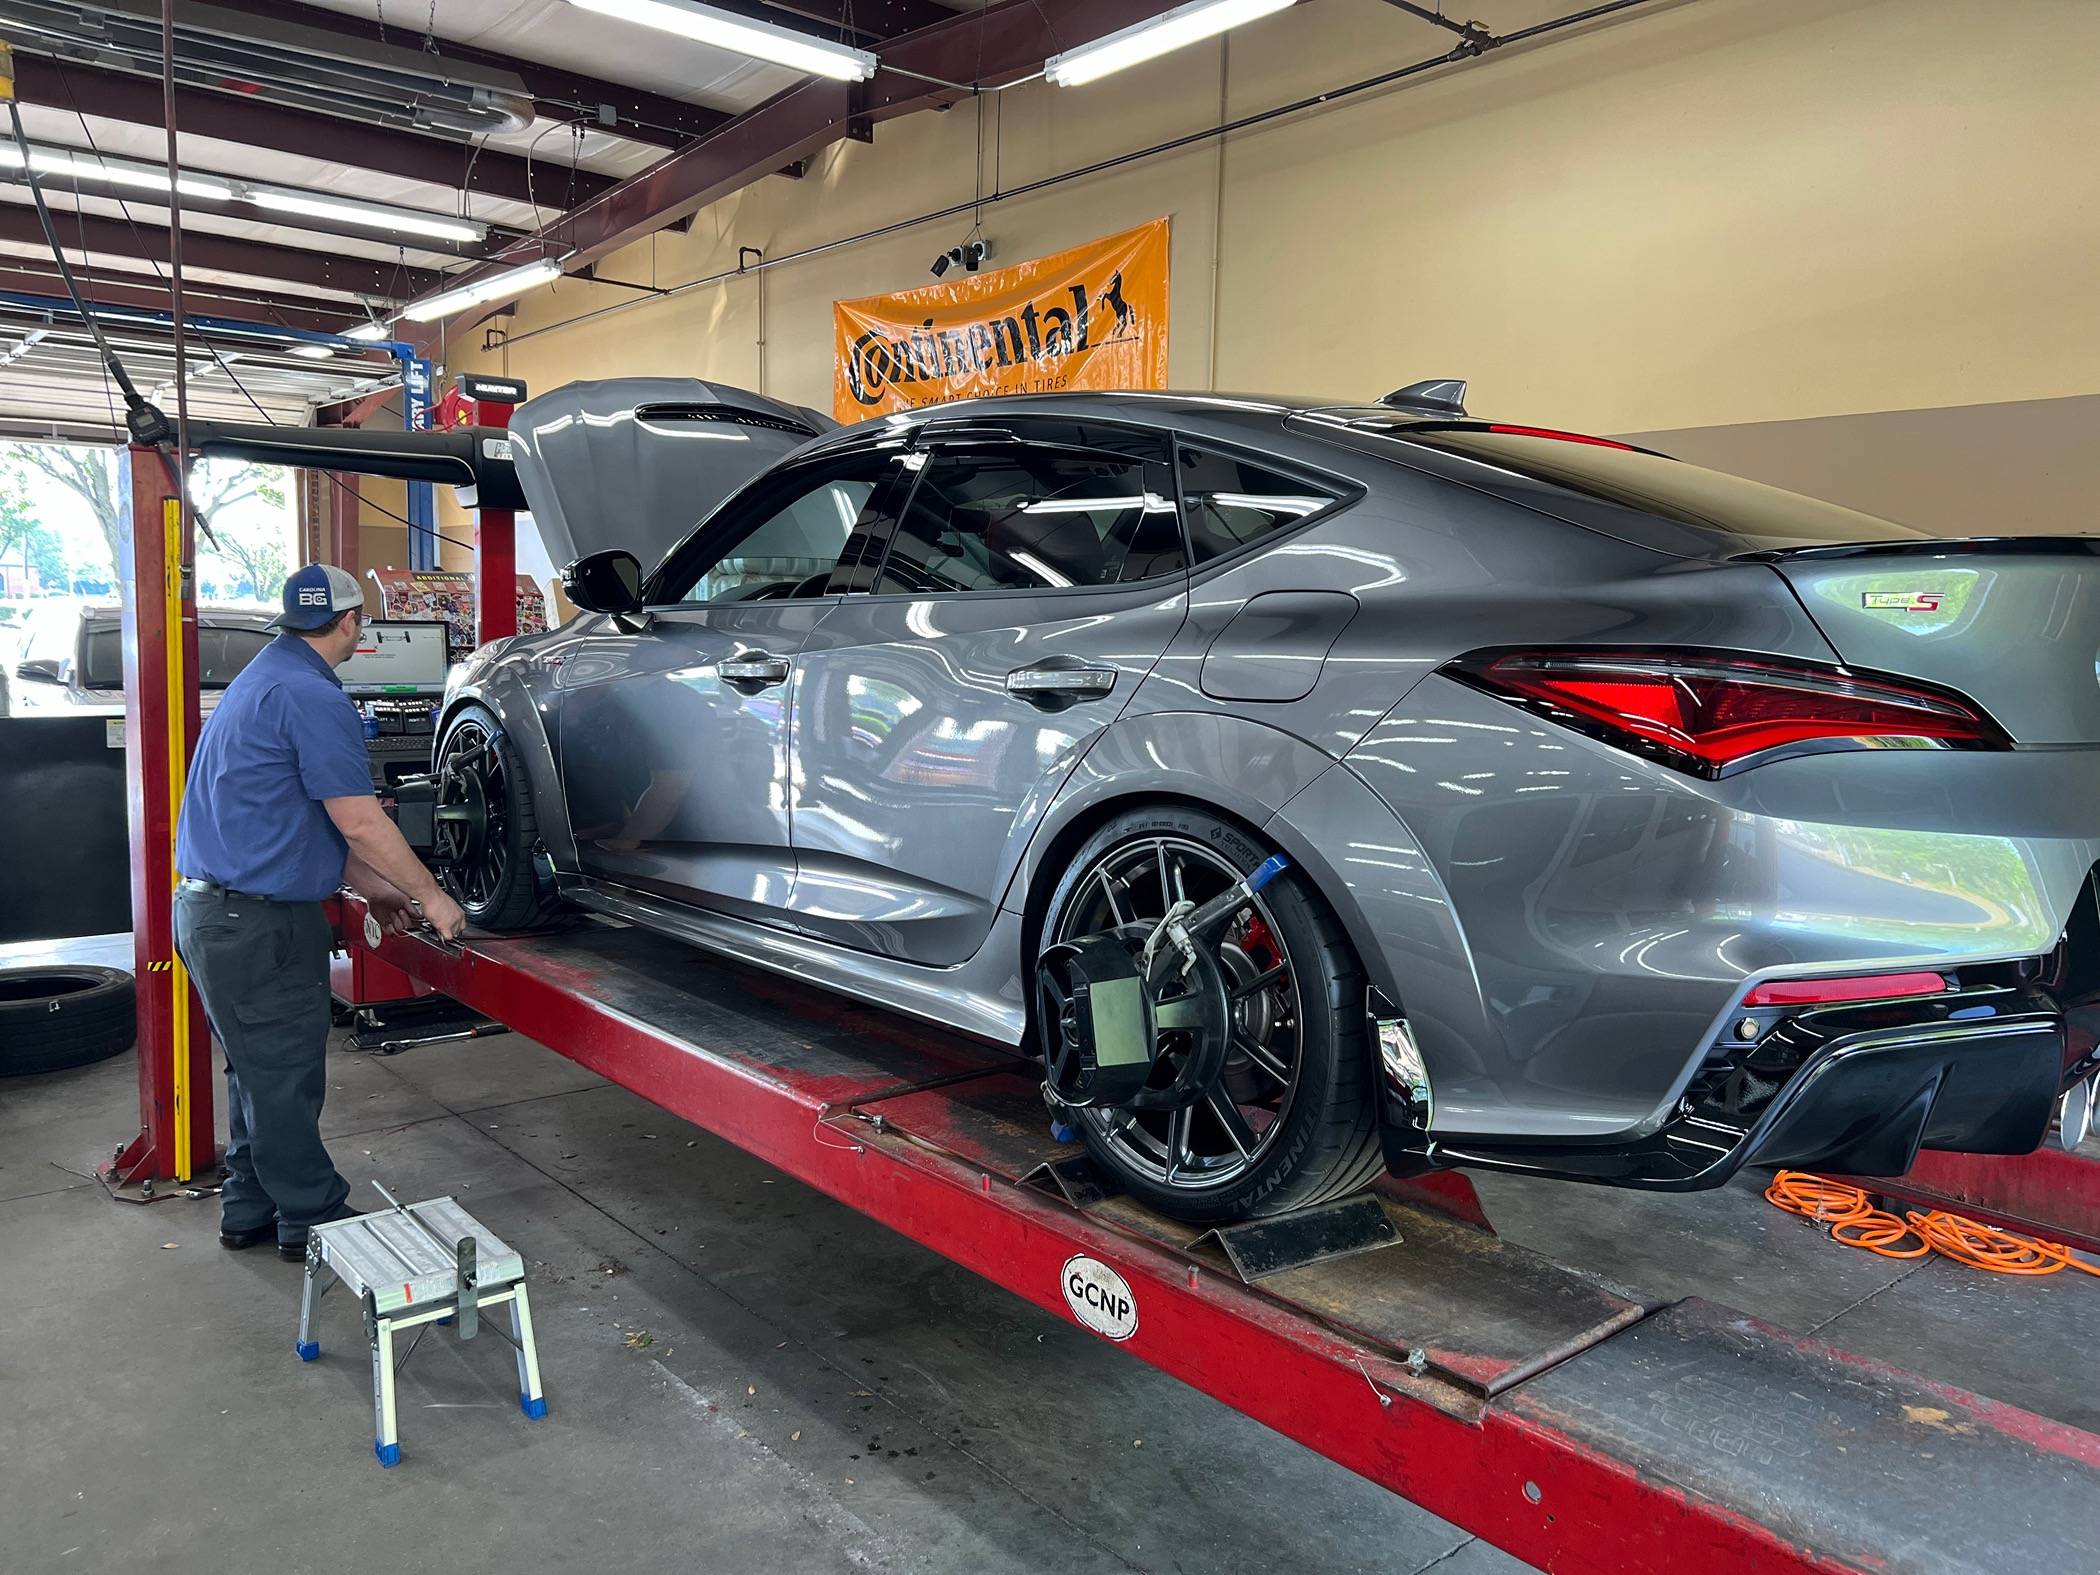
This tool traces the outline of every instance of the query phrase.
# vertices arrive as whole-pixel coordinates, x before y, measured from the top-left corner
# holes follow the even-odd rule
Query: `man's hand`
[[[433,895],[422,900],[422,917],[443,939],[455,941],[462,937],[466,928],[466,916],[450,895],[440,889]]]
[[[383,928],[396,935],[408,934],[420,922],[411,901],[390,887],[385,894],[366,894],[367,907],[374,918]]]

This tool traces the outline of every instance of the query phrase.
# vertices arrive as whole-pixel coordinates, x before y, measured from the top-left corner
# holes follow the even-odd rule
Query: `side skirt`
[[[595,879],[571,877],[560,881],[561,896],[587,909],[669,935],[724,956],[1011,1047],[1021,1044],[1026,1028],[1026,1009],[1017,968],[1022,916],[1001,909],[975,956],[964,964],[938,968],[886,958],[662,899]]]

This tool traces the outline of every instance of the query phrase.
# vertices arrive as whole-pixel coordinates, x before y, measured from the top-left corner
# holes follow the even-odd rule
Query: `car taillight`
[[[1850,747],[2010,748],[2006,735],[1981,709],[1963,697],[1927,686],[1774,658],[1684,651],[1555,649],[1481,652],[1450,662],[1442,671],[1487,692],[1684,771],[1713,779],[1779,753]]]
[[[1750,1007],[1821,1004],[1900,998],[1942,993],[1948,988],[1947,979],[1939,972],[1915,971],[1889,974],[1845,976],[1819,979],[1775,979],[1754,987],[1745,997],[1742,1005]]]

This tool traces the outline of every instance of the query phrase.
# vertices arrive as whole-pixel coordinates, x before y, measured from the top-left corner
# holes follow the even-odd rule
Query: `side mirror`
[[[66,681],[59,661],[47,659],[22,661],[15,669],[15,676],[23,681],[42,683],[61,684]]]
[[[641,611],[642,570],[634,555],[623,550],[607,550],[586,555],[570,563],[561,573],[564,591],[575,606],[594,613],[616,615],[632,614]]]

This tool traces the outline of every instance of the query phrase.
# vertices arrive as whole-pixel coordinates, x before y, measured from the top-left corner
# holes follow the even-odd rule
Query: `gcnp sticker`
[[[1138,1316],[1134,1295],[1128,1283],[1115,1269],[1086,1255],[1076,1255],[1066,1261],[1060,1274],[1064,1296],[1078,1322],[1105,1337],[1118,1342],[1128,1340],[1138,1329]]]

